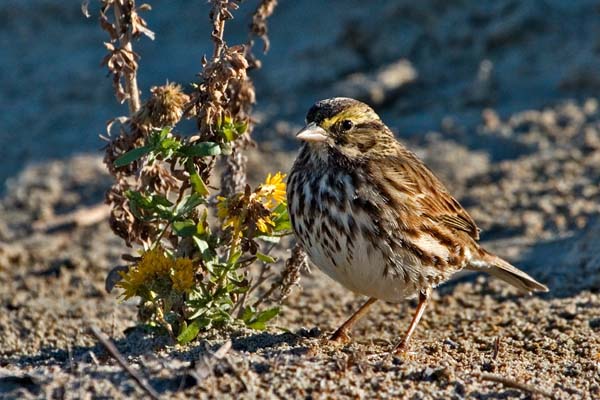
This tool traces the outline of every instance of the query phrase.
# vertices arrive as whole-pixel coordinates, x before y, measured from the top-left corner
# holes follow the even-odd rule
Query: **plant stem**
[[[172,221],[168,221],[166,225],[163,228],[156,239],[151,248],[153,249],[157,247],[159,245],[167,230],[171,225]]]
[[[225,24],[225,18],[221,15],[221,11],[227,9],[228,0],[213,0],[213,9],[212,13],[213,29],[212,35],[215,45],[213,55],[213,59],[218,59],[221,55],[222,50],[224,45],[223,37]]]
[[[281,279],[277,281],[272,283],[269,289],[260,297],[254,302],[253,307],[256,308],[265,300],[270,297],[275,290],[282,285],[282,281]]]
[[[129,110],[131,115],[138,111],[140,107],[140,99],[137,78],[137,68],[132,71],[124,72],[125,82],[125,86],[128,96],[128,102]],[[122,29],[123,3],[124,0],[118,0],[114,3],[115,25],[116,29],[121,35],[119,40],[122,49],[123,49],[133,55],[133,53],[131,29],[128,26],[124,33]],[[136,7],[135,4],[132,0],[132,8]]]
[[[223,47],[223,35],[225,23],[225,19],[220,19],[215,25],[215,27],[219,27],[215,31],[218,32],[218,36],[217,36],[219,40],[215,45],[215,47],[213,57],[214,58],[216,59],[220,57]]]
[[[174,342],[176,342],[176,337],[173,331],[171,324],[167,322],[164,316],[164,314],[162,306],[153,301],[155,307],[156,313],[156,318],[161,325],[166,329],[169,335]]]
[[[233,237],[231,245],[229,250],[228,259],[227,263],[229,264],[233,261],[233,256],[237,253],[237,249],[239,241],[239,236],[240,232],[237,228],[233,233]]]

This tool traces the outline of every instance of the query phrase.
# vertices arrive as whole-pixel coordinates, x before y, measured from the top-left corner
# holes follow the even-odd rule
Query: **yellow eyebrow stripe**
[[[337,122],[343,119],[351,119],[355,122],[359,122],[360,120],[364,119],[364,115],[360,115],[362,114],[353,109],[348,109],[350,110],[345,110],[329,118],[325,119],[320,123],[321,127],[327,130],[333,126]]]
[[[324,120],[321,122],[321,126],[322,128],[327,130],[331,128],[339,119],[338,116],[335,116]]]

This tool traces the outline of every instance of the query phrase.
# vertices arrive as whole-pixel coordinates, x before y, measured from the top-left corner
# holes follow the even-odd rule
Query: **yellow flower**
[[[222,196],[217,196],[218,203],[217,204],[217,217],[222,220],[226,219],[229,214],[228,202],[227,198],[226,198]]]
[[[140,262],[138,263],[137,268],[143,272],[149,277],[151,277],[168,274],[169,268],[170,270],[171,260],[164,253],[161,248],[155,247],[155,248],[144,253]]]
[[[194,277],[195,268],[193,263],[191,259],[187,258],[177,258],[173,266],[173,270],[171,275],[171,279],[174,289],[180,292],[187,292],[193,288],[195,282]]]
[[[120,296],[125,300],[138,295],[143,286],[150,284],[158,276],[162,275],[169,270],[169,261],[160,249],[156,248],[145,253],[144,254],[138,264],[132,267],[125,273],[121,273],[122,280],[115,285],[125,290]]]
[[[245,213],[239,211],[244,208],[241,203],[239,194],[233,196],[229,199],[221,196],[216,197],[218,201],[217,206],[217,216],[222,222],[222,228],[226,229],[231,226],[235,232],[241,233],[241,228],[245,218]]]
[[[260,185],[256,193],[258,198],[262,200],[267,208],[270,208],[286,201],[286,184],[284,181],[286,175],[278,172],[274,175],[268,174],[264,184]]]
[[[271,227],[275,227],[275,224],[269,216],[268,216],[257,219],[256,224],[257,229],[262,232],[265,233],[270,233]]]
[[[115,286],[119,287],[123,289],[123,293],[119,296],[124,300],[126,300],[137,295],[141,288],[145,283],[145,278],[143,274],[139,273],[138,267],[134,267],[129,269],[129,271],[125,273],[123,272],[120,273],[122,278]]]
[[[192,260],[186,258],[172,259],[164,254],[161,248],[155,248],[144,253],[140,261],[125,273],[121,273],[122,279],[116,285],[124,290],[121,296],[124,300],[140,295],[141,290],[150,286],[158,280],[170,278],[174,289],[183,292],[187,291],[193,287],[194,283],[194,268]]]
[[[222,222],[222,227],[225,229],[231,227],[233,231],[234,239],[235,240],[242,236],[249,226],[254,224],[259,231],[265,233],[271,233],[272,229],[275,225],[271,215],[274,208],[285,202],[286,198],[286,185],[284,181],[286,175],[279,172],[274,175],[268,174],[264,183],[251,193],[239,193],[227,198],[219,196],[217,206],[217,216]]]

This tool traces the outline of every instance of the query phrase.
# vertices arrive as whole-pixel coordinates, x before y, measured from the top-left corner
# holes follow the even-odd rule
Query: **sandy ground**
[[[209,332],[191,346],[179,347],[136,329],[134,304],[118,304],[115,294],[104,293],[104,276],[125,250],[105,224],[50,234],[32,233],[31,220],[44,220],[92,200],[108,182],[99,159],[85,156],[28,168],[13,182],[1,204],[3,215],[11,216],[0,226],[3,242],[0,251],[1,304],[5,311],[0,316],[0,395],[10,398],[144,397],[138,388],[87,331],[94,324],[113,339],[130,364],[142,371],[159,392],[167,397],[212,396],[235,398],[303,397],[308,398],[346,397],[471,398],[530,398],[532,394],[485,380],[487,373],[530,385],[557,398],[597,398],[600,394],[600,261],[597,250],[600,227],[597,221],[600,171],[598,159],[598,114],[594,99],[579,105],[571,103],[540,111],[529,111],[505,121],[482,121],[479,134],[492,141],[500,134],[505,141],[519,143],[535,138],[536,148],[510,161],[492,162],[481,150],[470,150],[458,140],[432,134],[413,146],[460,196],[484,229],[483,238],[489,247],[511,259],[552,288],[550,294],[523,298],[501,282],[467,275],[441,287],[416,334],[411,352],[403,357],[387,357],[387,350],[409,323],[414,304],[381,304],[356,328],[352,345],[336,348],[323,341],[363,300],[323,276],[316,268],[302,279],[302,287],[283,302],[283,312],[269,331],[256,333],[239,327],[226,332]],[[579,124],[565,141],[567,127],[553,128],[545,120],[568,113]],[[255,180],[264,175],[261,154],[251,155],[251,178]],[[233,346],[221,360],[210,355],[231,337]],[[294,156],[281,153],[274,164],[285,171]],[[477,172],[465,173],[465,158],[480,166]],[[528,132],[517,132],[525,114],[529,117]]]
[[[209,332],[187,347],[174,346],[137,328],[135,303],[120,303],[104,290],[104,278],[126,250],[104,222],[93,226],[49,233],[34,231],[33,226],[83,206],[97,204],[110,182],[97,154],[73,154],[94,151],[102,145],[95,138],[107,119],[117,114],[107,81],[98,83],[102,36],[94,22],[82,20],[77,7],[48,0],[8,0],[8,7],[0,7],[0,40],[8,55],[0,59],[4,72],[0,78],[2,117],[0,135],[1,180],[7,179],[0,205],[0,398],[144,398],[144,394],[88,331],[93,324],[111,338],[129,361],[164,398],[326,398],[497,399],[528,398],[589,399],[600,398],[600,108],[596,97],[600,84],[598,4],[594,1],[495,1],[492,7],[476,1],[384,1],[374,9],[357,0],[342,8],[333,1],[324,2],[327,14],[303,1],[283,2],[272,25],[271,50],[257,76],[259,149],[250,155],[250,179],[256,181],[276,169],[287,170],[294,156],[293,131],[301,124],[305,110],[315,99],[347,94],[370,102],[405,142],[427,161],[479,223],[486,246],[512,261],[552,288],[549,294],[523,298],[502,283],[482,276],[461,275],[438,290],[415,336],[411,351],[405,357],[387,357],[388,348],[408,326],[415,304],[378,304],[357,328],[351,345],[334,348],[323,340],[364,301],[313,269],[284,303],[282,313],[266,333],[234,328],[226,332]],[[142,89],[169,79],[184,82],[192,78],[199,62],[188,55],[208,51],[203,21],[176,18],[183,13],[200,15],[205,9],[184,1],[169,7],[158,4],[149,21],[159,34],[156,42],[139,45],[143,57]],[[533,387],[536,393],[489,380],[490,375]],[[221,359],[213,354],[230,339],[233,345]],[[232,38],[245,37],[242,31],[233,31]],[[285,257],[287,245],[276,251]],[[164,64],[165,59],[186,61]]]

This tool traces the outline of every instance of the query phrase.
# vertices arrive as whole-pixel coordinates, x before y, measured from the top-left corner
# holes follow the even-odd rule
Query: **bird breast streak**
[[[403,251],[395,255],[387,242],[377,239],[379,227],[364,199],[358,198],[353,177],[347,174],[330,172],[318,175],[310,180],[296,172],[290,178],[290,211],[293,228],[312,262],[330,277],[354,292],[389,301],[399,301],[416,293],[416,279],[412,279],[409,275],[413,268],[406,271],[403,267],[394,264],[390,274],[390,263],[414,263]]]

